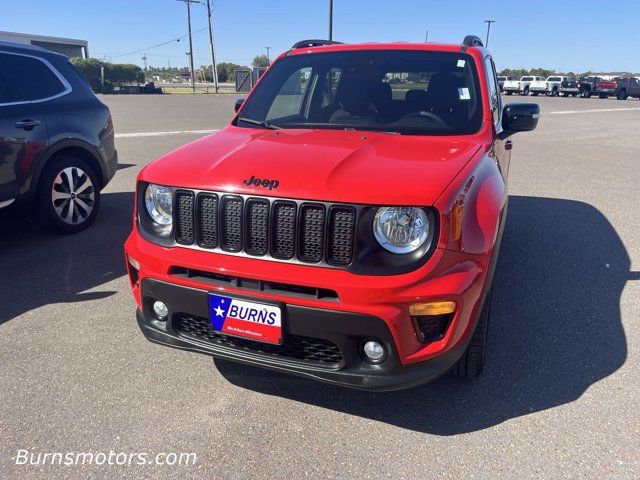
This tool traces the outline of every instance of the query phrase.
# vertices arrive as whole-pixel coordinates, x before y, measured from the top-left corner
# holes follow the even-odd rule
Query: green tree
[[[69,60],[87,81],[95,92],[110,93],[113,89],[113,85],[134,84],[144,83],[145,77],[143,70],[138,65],[128,64],[116,64],[92,58],[86,58],[74,57]],[[101,78],[102,73],[102,69],[104,69],[104,86]]]
[[[265,67],[269,66],[269,60],[266,55],[258,55],[253,59],[252,66],[255,67]]]
[[[247,70],[248,67],[226,62],[222,62],[217,64],[218,81],[222,83],[225,82],[233,82],[235,78],[235,70]]]

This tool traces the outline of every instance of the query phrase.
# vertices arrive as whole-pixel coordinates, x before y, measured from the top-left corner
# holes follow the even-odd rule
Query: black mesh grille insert
[[[301,208],[301,223],[299,241],[299,260],[307,262],[312,262],[316,263],[321,261],[323,256],[324,235],[325,213],[325,208],[321,205],[303,205]]]
[[[276,201],[273,207],[273,233],[272,256],[281,259],[290,259],[294,257],[295,243],[296,215],[296,204],[292,202],[286,202]]]
[[[351,263],[353,254],[353,246],[355,222],[356,214],[354,209],[349,207],[334,207],[330,209],[329,220],[328,255],[327,262],[339,265],[347,265]]]
[[[232,252],[239,252],[242,248],[242,219],[243,199],[240,197],[224,195],[221,200],[220,223],[221,249]]]
[[[343,365],[343,356],[338,346],[328,340],[292,335],[286,335],[282,345],[277,345],[262,343],[221,334],[213,330],[209,319],[185,314],[178,313],[173,316],[173,327],[180,336],[191,338],[225,347],[270,357],[274,357],[306,363],[310,363],[320,367],[333,368],[338,368]]]
[[[438,315],[417,316],[413,318],[419,331],[418,332],[421,342],[429,342],[441,340],[444,336],[451,320],[453,315],[451,314],[442,314]]]
[[[260,199],[247,199],[246,215],[247,219],[246,238],[246,251],[248,254],[262,256],[266,255],[268,251],[268,235],[269,213],[269,201]]]
[[[198,243],[201,247],[208,248],[216,248],[218,244],[217,214],[218,204],[218,197],[214,194],[201,194],[197,195],[197,225]]]
[[[194,197],[193,193],[189,192],[178,191],[175,195],[175,225],[176,235],[175,233],[176,242],[182,244],[191,244],[195,241],[194,230],[194,224],[193,205]]]
[[[352,264],[355,247],[355,231],[358,215],[357,207],[346,205],[333,205],[323,202],[310,202],[253,197],[246,195],[205,192],[195,192],[178,188],[174,194],[174,234],[176,243],[182,245],[196,245],[200,248],[214,250],[219,249],[232,253],[248,254],[254,256],[344,267]]]

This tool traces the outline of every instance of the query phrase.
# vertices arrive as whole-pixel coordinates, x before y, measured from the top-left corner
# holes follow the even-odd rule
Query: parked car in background
[[[560,76],[550,76],[545,80],[534,80],[530,85],[530,91],[535,97],[539,94],[544,94],[550,96],[558,96],[560,91],[561,82],[568,77]]]
[[[277,58],[243,103],[236,103],[236,115],[224,129],[182,147],[147,165],[138,176],[133,231],[124,245],[138,323],[145,336],[152,342],[349,387],[371,390],[391,390],[419,385],[449,372],[459,377],[474,378],[483,370],[490,319],[491,284],[509,203],[507,184],[513,134],[536,128],[540,106],[521,102],[502,106],[492,56],[478,37],[468,36],[460,46],[431,43],[347,44],[317,40],[299,42]]]
[[[589,76],[587,77],[581,77],[578,82],[578,85],[580,96],[584,98],[588,98],[598,93],[597,87],[598,83],[604,79],[597,76]]]
[[[640,79],[633,77],[629,78],[618,78],[616,81],[616,88],[615,95],[618,100],[625,100],[629,97],[640,98]]]
[[[543,80],[543,78],[538,76],[524,76],[519,80],[505,81],[503,91],[508,95],[515,93],[522,95],[529,95],[530,91],[530,86],[532,82],[537,81]]]
[[[580,94],[579,81],[574,78],[564,77],[564,79],[560,85],[560,94],[564,97],[572,96],[575,97]]]
[[[500,93],[501,92],[503,91],[504,84],[506,81],[510,81],[515,80],[515,78],[511,76],[497,76]]]
[[[600,99],[605,99],[616,94],[617,85],[616,80],[618,79],[613,79],[611,80],[601,80],[597,82],[596,87],[596,91]]]
[[[93,93],[90,87],[64,56],[41,48],[28,45],[0,42],[0,209],[9,208],[18,212],[32,213],[41,225],[59,232],[72,233],[82,230],[91,224],[99,210],[101,190],[115,174],[117,167],[117,153],[114,146],[114,131],[109,110]]]

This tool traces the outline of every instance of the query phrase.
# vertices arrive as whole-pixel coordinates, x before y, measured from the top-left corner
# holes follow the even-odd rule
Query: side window
[[[501,100],[498,91],[496,76],[495,67],[491,58],[487,57],[485,60],[485,66],[488,84],[488,91],[494,125],[498,123],[500,119]]]
[[[17,88],[19,88],[23,95],[27,100],[37,100],[49,98],[59,94],[65,91],[65,86],[53,71],[42,61],[36,58],[22,55],[3,53],[0,56],[0,68],[4,73],[6,81],[17,92],[12,95],[18,95]],[[14,101],[24,100],[25,98],[17,99],[12,100]]]
[[[12,102],[9,92],[7,85],[2,75],[2,71],[0,69],[0,104]]]
[[[310,83],[312,70],[311,67],[304,67],[293,72],[291,76],[285,81],[273,102],[266,116],[267,121],[272,119],[290,116],[299,115],[307,89]]]

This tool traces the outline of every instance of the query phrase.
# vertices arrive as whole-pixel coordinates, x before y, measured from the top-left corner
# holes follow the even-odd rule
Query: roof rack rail
[[[329,40],[315,39],[309,39],[307,40],[303,40],[295,43],[292,47],[292,49],[304,48],[320,46],[337,44],[341,44],[344,42],[333,41]]]
[[[472,35],[467,35],[464,39],[462,43],[463,46],[469,47],[484,47],[484,46],[480,38],[476,36]]]

